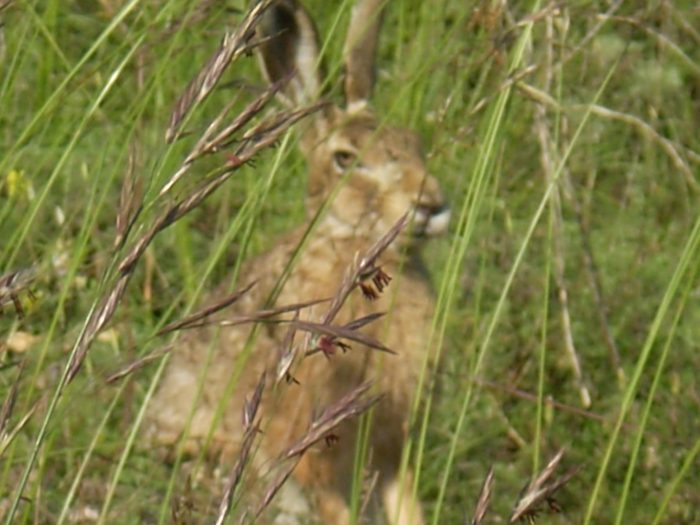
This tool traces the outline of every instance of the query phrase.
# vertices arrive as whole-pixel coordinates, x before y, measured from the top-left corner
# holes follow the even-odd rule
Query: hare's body
[[[309,163],[309,212],[330,198],[327,208],[305,242],[274,304],[286,305],[333,297],[358,254],[363,254],[407,212],[412,213],[412,234],[422,236],[443,232],[449,218],[437,182],[427,174],[414,133],[381,125],[363,103],[370,85],[368,66],[362,66],[361,50],[351,46],[347,52],[349,110],[330,109],[316,119],[301,141]],[[410,471],[400,477],[401,450],[408,431],[408,421],[422,368],[430,361],[429,335],[434,306],[433,293],[417,261],[405,247],[412,239],[405,233],[379,257],[382,270],[393,278],[390,287],[372,302],[355,289],[332,323],[340,325],[375,312],[388,312],[385,317],[361,329],[396,352],[396,356],[352,344],[352,349],[329,356],[320,353],[297,360],[292,376],[299,382],[266,389],[261,408],[264,430],[261,440],[266,458],[273,458],[306,432],[314,414],[370,379],[385,396],[373,410],[367,453],[369,474],[378,473],[377,484],[390,525],[422,525],[421,505],[413,497]],[[235,457],[243,434],[242,414],[245,401],[264,370],[275,367],[287,330],[285,325],[261,326],[248,352],[244,351],[252,329],[241,327],[202,330],[188,334],[174,354],[149,412],[157,442],[174,446],[181,439],[191,453],[208,443],[208,451],[229,460]],[[348,499],[352,484],[358,421],[348,419],[335,433],[340,440],[330,446],[320,445],[305,454],[293,475],[311,494],[324,524],[347,525],[349,521]],[[297,82],[287,93],[294,102],[312,99],[319,81],[315,76],[315,31],[307,13],[293,1],[277,3],[262,24],[262,34],[281,35],[261,52],[265,69],[271,81],[297,68]],[[257,280],[256,288],[227,311],[227,315],[248,314],[260,309],[288,265],[308,228],[304,227],[281,240],[271,250],[244,265],[241,274],[246,282]],[[379,27],[377,1],[357,7],[367,31],[368,52],[373,52]],[[321,303],[300,312],[301,319],[318,322],[329,305]],[[358,30],[351,27],[350,38],[357,38]],[[284,63],[292,57],[294,64]]]
[[[394,277],[393,282],[378,300],[370,302],[356,289],[334,322],[341,324],[378,311],[390,312],[385,318],[367,326],[362,332],[373,336],[396,351],[397,356],[366,349],[355,343],[349,351],[326,358],[320,353],[303,359],[292,373],[299,384],[281,384],[278,393],[266,394],[260,410],[264,423],[263,445],[266,459],[273,458],[307,432],[312,416],[366,380],[373,380],[378,391],[386,394],[374,411],[370,441],[371,468],[381,474],[380,485],[388,487],[397,475],[410,409],[425,358],[433,307],[432,295],[424,277],[408,263],[401,271],[398,253],[386,253],[382,259],[382,269]],[[187,435],[186,451],[197,453],[210,435],[216,410],[222,409],[222,419],[212,434],[208,452],[221,455],[229,463],[235,458],[242,436],[242,418],[244,398],[252,392],[262,372],[268,368],[274,378],[278,350],[282,347],[286,326],[261,327],[247,359],[241,357],[250,329],[201,330],[186,338],[174,354],[166,377],[156,398],[153,413],[158,426],[157,435],[159,443],[174,445],[182,435],[198,386],[202,385],[202,401],[198,404]],[[279,296],[277,305],[291,304],[334,295],[355,254],[367,248],[367,243],[354,238],[340,239],[318,232],[308,243]],[[352,482],[357,420],[350,420],[335,432],[340,440],[331,446],[321,445],[308,453],[294,472],[296,479],[312,493],[323,517],[335,516],[336,521],[326,523],[347,523],[343,517],[345,505],[337,495],[349,496]],[[270,291],[291,257],[301,235],[290,235],[272,251],[250,261],[242,271],[246,278],[259,279],[255,289]],[[264,295],[241,298],[231,315],[254,312],[263,305]],[[316,322],[323,311],[322,304],[301,315]],[[205,371],[205,363],[210,343],[215,345],[212,361]],[[416,510],[414,520],[400,523],[421,523]],[[225,398],[225,391],[232,386],[234,391]],[[410,483],[405,479],[406,490],[410,493]],[[412,500],[407,494],[404,505]]]

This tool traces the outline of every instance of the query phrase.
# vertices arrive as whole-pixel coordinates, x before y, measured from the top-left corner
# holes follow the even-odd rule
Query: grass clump
[[[537,510],[560,523],[690,523],[698,520],[698,382],[700,326],[697,314],[699,125],[697,9],[689,2],[505,6],[447,0],[438,4],[405,0],[390,3],[380,44],[377,104],[390,121],[417,129],[424,137],[430,167],[449,194],[455,219],[447,238],[431,241],[426,258],[439,299],[432,339],[442,350],[440,367],[425,376],[426,401],[415,413],[410,455],[420,474],[415,485],[433,523],[463,523],[467,500],[479,507],[474,524],[512,516],[521,489],[537,480],[558,450],[565,447],[563,477],[573,465],[577,473]],[[153,337],[167,322],[184,317],[202,294],[224,280],[233,281],[242,260],[273,245],[277,236],[303,222],[304,169],[294,132],[271,135],[269,151],[229,151],[199,157],[171,190],[164,190],[212,121],[230,104],[230,115],[238,115],[263,93],[254,61],[242,55],[203,100],[171,128],[184,136],[170,144],[164,139],[177,100],[220,43],[225,30],[240,27],[245,9],[239,2],[49,2],[0,2],[0,275],[2,367],[0,371],[0,516],[9,523],[179,523],[197,522],[216,514],[222,489],[213,481],[175,479],[170,467],[138,445],[138,424],[161,360],[109,385],[105,380],[122,366],[170,348]],[[344,27],[352,5],[312,2],[308,6],[324,28]],[[186,216],[178,205],[224,173],[234,173]],[[329,71],[339,70],[341,38],[327,38],[323,50]],[[255,163],[236,164],[247,153],[255,153]],[[276,115],[297,118],[271,103]]]

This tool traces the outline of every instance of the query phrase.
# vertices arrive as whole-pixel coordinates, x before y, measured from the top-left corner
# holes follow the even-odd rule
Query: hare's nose
[[[430,206],[430,209],[431,215],[437,215],[442,214],[446,212],[449,212],[450,208],[449,207],[446,203],[440,203],[442,204]]]
[[[441,206],[435,207],[432,211],[429,221],[426,228],[426,234],[431,235],[436,235],[444,233],[448,227],[451,215],[451,210],[447,204],[442,204]]]
[[[416,204],[415,209],[414,222],[415,226],[414,230],[414,234],[421,236],[431,236],[440,234],[447,230],[451,213],[450,207],[443,203],[438,205],[426,204]]]
[[[449,208],[446,204],[442,203],[438,204],[429,203],[425,203],[419,202],[415,207],[416,211],[421,214],[427,218],[434,216],[439,215],[447,211],[449,212]]]

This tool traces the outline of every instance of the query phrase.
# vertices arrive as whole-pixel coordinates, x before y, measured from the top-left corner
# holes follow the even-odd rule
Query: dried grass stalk
[[[375,242],[353,266],[349,268],[330,306],[328,311],[322,320],[323,324],[330,324],[342,307],[350,293],[366,278],[371,278],[377,270],[376,263],[377,259],[396,238],[399,234],[408,225],[409,215],[405,213],[388,232]]]
[[[232,499],[236,489],[240,483],[245,468],[249,461],[252,448],[256,437],[260,432],[258,424],[255,420],[261,402],[266,380],[266,376],[263,372],[253,394],[249,400],[246,400],[243,413],[243,425],[245,429],[241,447],[236,461],[230,472],[223,495],[220,502],[215,525],[222,525],[229,513],[231,508]]]
[[[327,437],[336,427],[349,418],[357,416],[367,411],[383,397],[382,394],[366,396],[372,384],[368,382],[360,385],[321,412],[312,422],[306,434],[279,456],[277,463],[284,466],[267,486],[263,496],[253,512],[253,521],[256,521],[271,502],[282,486],[289,478],[302,456],[311,447]],[[245,515],[243,515],[239,523],[243,522]]]
[[[305,308],[329,301],[329,299],[319,299],[267,309],[259,310],[251,314],[234,316],[219,320],[211,320],[203,319],[198,322],[188,324],[180,329],[195,329],[210,325],[215,325],[223,327],[228,327],[259,322],[283,323],[288,321],[273,318],[280,315],[292,312],[296,312]]]
[[[294,315],[293,321],[289,326],[279,350],[276,371],[275,382],[279,383],[283,378],[288,382],[297,382],[291,374],[290,370],[295,361],[298,354],[298,349],[294,344],[294,338],[297,330],[294,324],[299,318],[299,310]]]
[[[114,245],[115,249],[120,248],[127,237],[131,228],[141,212],[143,203],[143,188],[142,179],[136,175],[136,153],[133,145],[130,149],[127,169],[121,189],[119,205],[116,220],[116,233],[114,241]]]
[[[482,525],[490,504],[492,493],[494,478],[494,468],[491,466],[481,488],[471,523],[471,525]]]
[[[13,305],[18,316],[23,318],[24,314],[24,309],[19,298],[19,294],[25,291],[31,295],[29,287],[36,277],[37,273],[36,268],[32,267],[6,273],[0,277],[0,316],[2,313],[3,306],[9,304]]]
[[[311,424],[308,432],[286,451],[283,456],[286,460],[296,456],[300,456],[316,443],[323,439],[342,422],[348,418],[357,416],[367,411],[382,398],[383,394],[366,396],[371,386],[371,382],[365,382],[355,388],[323,411]]]
[[[560,192],[561,182],[557,175],[556,164],[560,155],[551,135],[547,117],[547,108],[543,105],[536,105],[534,126],[540,145],[540,160],[545,178],[546,184],[553,187],[549,201],[553,219],[553,243],[554,277],[557,288],[560,310],[564,344],[574,375],[584,409],[591,406],[591,398],[589,390],[584,381],[581,360],[577,351],[573,334],[569,304],[569,295],[565,275],[565,247],[563,225],[563,216]],[[543,84],[546,92],[550,90],[553,82],[554,25],[551,14],[546,16],[546,59],[543,70],[544,76]]]
[[[368,335],[359,332],[354,328],[346,326],[338,326],[307,321],[292,321],[293,325],[299,330],[305,331],[321,337],[313,338],[311,347],[304,355],[309,356],[321,352],[327,355],[334,353],[329,349],[328,345],[335,345],[339,346],[343,349],[347,350],[347,346],[337,342],[338,339],[350,340],[364,345],[370,348],[392,354],[396,353],[376,339]],[[372,316],[373,320],[378,317]]]
[[[280,82],[269,87],[254,100],[250,103],[227,125],[223,129],[219,129],[227,115],[238,101],[237,97],[233,97],[224,107],[209,125],[202,136],[197,142],[185,159],[180,167],[164,185],[159,194],[161,196],[168,192],[186,173],[194,163],[197,160],[204,156],[216,153],[229,144],[234,134],[239,131],[264,109],[267,104],[282,87],[285,82]]]
[[[177,330],[182,329],[200,322],[210,316],[224,309],[238,301],[241,297],[249,291],[255,286],[256,282],[254,281],[241,289],[234,292],[212,305],[191,314],[183,318],[168,324],[158,331],[156,335],[161,336]]]
[[[300,110],[282,112],[285,117],[278,117],[275,126],[241,145],[237,152],[235,163],[229,163],[221,169],[220,173],[202,182],[188,195],[166,208],[134,243],[117,266],[119,274],[115,284],[106,293],[96,308],[91,311],[87,323],[76,344],[76,350],[69,365],[68,382],[73,380],[81,367],[89,348],[97,335],[112,317],[122,297],[138,261],[157,234],[197,207],[218,188],[242,165],[262,150],[272,145],[298,120],[320,108],[323,102]]]
[[[225,35],[217,51],[202,69],[190,83],[185,92],[178,101],[171,115],[170,123],[166,132],[166,142],[171,143],[177,136],[177,132],[185,117],[194,106],[202,102],[212,91],[231,62],[235,60],[250,49],[250,42],[253,37],[255,27],[265,10],[272,4],[274,0],[261,0],[248,11],[240,25],[233,33]]]
[[[0,436],[3,436],[8,423],[13,411],[17,397],[18,389],[25,364],[24,360],[20,362],[20,363],[16,378],[14,380],[0,411]]]
[[[571,469],[560,478],[548,483],[548,481],[553,475],[563,457],[564,451],[562,448],[548,463],[539,475],[526,486],[521,495],[509,519],[508,523],[512,524],[520,520],[532,520],[541,510],[541,504],[546,503],[554,510],[558,510],[558,506],[554,498],[554,494],[564,485],[573,478],[577,471],[576,468]]]
[[[161,358],[171,352],[173,348],[173,345],[169,345],[164,348],[159,349],[121,368],[121,369],[107,377],[105,381],[108,384],[114,383],[121,379],[142,368],[148,364]]]
[[[12,384],[0,410],[0,457],[2,457],[7,447],[11,444],[27,423],[38,407],[41,400],[37,401],[20,420],[13,429],[9,430],[9,423],[14,410],[19,390],[19,387],[24,369],[25,361],[20,362],[16,377]]]

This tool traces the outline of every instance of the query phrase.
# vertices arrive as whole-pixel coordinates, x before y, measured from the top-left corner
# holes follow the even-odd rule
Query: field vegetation
[[[424,139],[429,168],[446,190],[453,212],[449,235],[429,241],[423,252],[439,300],[431,334],[442,355],[413,420],[411,459],[420,475],[416,486],[432,524],[469,524],[490,467],[494,472],[484,523],[507,523],[523,489],[561,448],[565,453],[547,483],[563,483],[525,513],[539,523],[700,523],[700,206],[700,9],[691,1],[634,1],[527,2],[394,0],[389,3],[379,48],[376,105],[389,122],[418,130]],[[238,0],[99,0],[0,0],[0,485],[0,517],[7,523],[212,523],[224,490],[225,476],[203,461],[187,475],[142,444],[143,413],[170,351],[177,351],[177,334],[155,335],[166,325],[200,308],[206,293],[225,281],[235,290],[246,283],[240,264],[304,221],[305,165],[297,147],[296,118],[273,100],[219,152],[196,157],[180,179],[172,181],[211,122],[230,104],[227,123],[264,92],[264,85],[250,52],[237,55],[208,95],[185,111],[176,104],[228,34],[240,27],[247,7]],[[307,1],[320,24],[327,71],[340,73],[339,56],[352,2]],[[246,147],[239,137],[276,113],[280,120],[261,140]],[[174,114],[183,118],[179,140],[165,141]],[[339,100],[339,74],[327,87],[328,98]],[[142,365],[117,378],[110,376],[134,363]],[[235,524],[239,511],[234,506],[227,519]],[[205,185],[225,173],[221,185]]]

